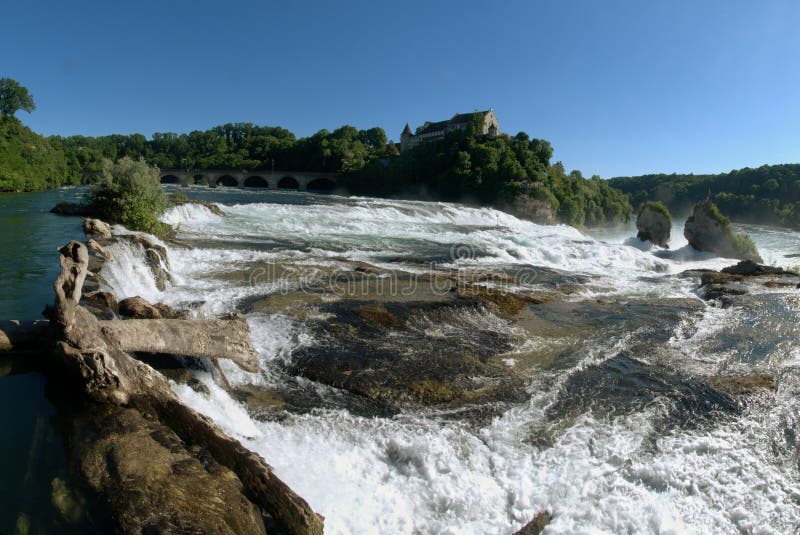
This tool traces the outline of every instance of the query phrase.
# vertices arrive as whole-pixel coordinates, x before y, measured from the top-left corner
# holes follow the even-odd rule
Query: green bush
[[[648,201],[641,204],[638,214],[639,217],[647,207],[648,208],[663,215],[668,219],[671,224],[672,220],[670,212],[664,203],[660,201]]]
[[[170,230],[169,226],[159,221],[159,217],[166,206],[166,197],[160,185],[159,171],[142,160],[135,160],[125,157],[114,163],[107,159],[102,164],[101,181],[92,191],[90,203],[92,212],[106,221],[121,224],[130,229],[150,233],[162,237]]]
[[[748,234],[735,234],[734,232],[732,239],[733,246],[739,258],[761,259],[761,258],[755,244]]]

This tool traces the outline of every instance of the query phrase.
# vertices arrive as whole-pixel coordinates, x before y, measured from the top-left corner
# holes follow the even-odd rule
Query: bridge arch
[[[218,177],[215,182],[215,186],[234,187],[238,187],[238,182],[236,178],[230,175],[223,175]]]
[[[264,178],[257,175],[247,177],[244,181],[244,187],[255,188],[268,188],[269,186],[268,181]]]
[[[163,184],[179,184],[181,183],[181,179],[177,176],[172,174],[166,174],[162,176],[161,175],[160,182]]]
[[[336,183],[328,178],[317,178],[311,180],[307,185],[306,189],[308,190],[323,191],[327,192],[331,191],[336,188]]]
[[[278,181],[277,187],[281,189],[292,189],[296,190],[299,189],[300,185],[297,179],[291,176],[284,176]]]
[[[190,183],[200,185],[208,185],[209,183],[209,179],[206,175],[202,174],[196,174],[191,177],[191,179]]]

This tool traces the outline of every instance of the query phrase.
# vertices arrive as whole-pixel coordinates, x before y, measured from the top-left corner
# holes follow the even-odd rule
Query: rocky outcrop
[[[167,283],[171,281],[171,276],[169,272],[169,264],[167,251],[165,247],[155,243],[144,235],[135,234],[122,237],[141,246],[144,250],[145,262],[152,273],[157,287],[161,291],[165,291]]]
[[[83,410],[69,416],[68,451],[80,479],[91,496],[105,504],[114,514],[109,527],[123,533],[137,534],[160,533],[235,533],[262,534],[266,532],[259,507],[246,497],[242,483],[233,471],[217,462],[212,455],[198,447],[187,446],[174,431],[156,420],[147,418],[137,410],[105,404],[90,404]]]
[[[664,204],[659,202],[648,202],[643,204],[639,212],[636,223],[638,232],[637,237],[643,241],[649,241],[656,245],[664,248],[668,248],[672,221],[668,210]]]
[[[733,296],[740,296],[748,294],[753,288],[795,288],[800,278],[800,274],[783,268],[764,265],[748,260],[744,260],[735,265],[724,268],[720,271],[708,270],[690,270],[683,273],[683,277],[700,277],[700,291],[703,298],[707,300],[723,299],[725,305],[730,304],[729,298]]]
[[[224,214],[218,205],[212,202],[207,201],[200,199],[173,199],[177,205],[188,204],[194,204],[205,207],[209,210],[214,214],[218,216],[224,216]]]
[[[163,317],[160,311],[154,306],[144,299],[138,296],[134,296],[120,301],[118,307],[119,314],[124,318],[141,319],[160,319]]]
[[[552,515],[547,511],[541,511],[527,524],[513,534],[516,535],[540,535],[544,530],[547,525],[552,519]]]
[[[692,215],[687,219],[684,229],[684,235],[691,246],[700,251],[711,252],[723,257],[763,262],[753,242],[748,236],[734,232],[729,219],[722,215],[713,203],[699,203],[694,208]]]
[[[184,320],[99,321],[80,304],[89,261],[88,249],[75,240],[61,248],[61,272],[55,284],[56,302],[48,312],[54,348],[52,363],[47,369],[72,400],[77,397],[91,405],[90,414],[105,417],[98,425],[89,422],[88,440],[80,441],[87,426],[75,426],[66,441],[77,444],[79,473],[85,485],[94,491],[100,501],[110,508],[112,531],[139,533],[162,532],[263,533],[262,513],[283,532],[321,534],[324,520],[274,474],[265,461],[219,430],[211,421],[180,402],[164,376],[126,351],[190,351],[179,343],[181,338],[221,357],[222,350],[254,352],[246,336],[238,343],[224,340],[231,325],[238,336],[248,331],[246,322],[239,320],[217,320],[220,324],[190,326],[195,322]],[[205,332],[205,341],[197,345],[195,341]],[[126,344],[137,346],[128,350]]]
[[[744,260],[735,265],[727,267],[722,269],[721,272],[732,275],[749,276],[780,275],[790,275],[797,276],[798,273],[778,267],[763,265],[757,263],[751,260]]]
[[[536,223],[549,225],[554,223],[556,219],[556,212],[552,205],[548,200],[535,198],[527,195],[518,195],[509,206],[504,207],[507,211],[518,217],[532,221]]]
[[[110,239],[112,236],[111,228],[108,224],[98,219],[88,218],[89,217],[83,219],[83,225],[84,231],[87,237],[94,236],[104,239]]]

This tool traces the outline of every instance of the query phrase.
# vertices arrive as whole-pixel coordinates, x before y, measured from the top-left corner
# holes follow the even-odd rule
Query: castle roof
[[[455,114],[451,119],[427,124],[417,133],[417,135],[422,134],[436,132],[443,130],[449,126],[452,125],[467,123],[472,120],[472,119],[476,113],[485,116],[492,110],[490,110],[461,114]]]
[[[403,130],[401,135],[413,135],[413,133],[408,123],[406,123],[405,127]]]
[[[475,114],[479,114],[485,116],[492,110],[486,110],[484,111],[479,111],[470,113],[460,114],[456,114],[450,119],[449,124],[459,124],[469,122],[473,118]]]

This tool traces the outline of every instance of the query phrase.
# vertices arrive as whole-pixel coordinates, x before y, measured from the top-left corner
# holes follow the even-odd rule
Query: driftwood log
[[[79,390],[88,401],[116,411],[135,411],[154,420],[152,425],[164,426],[176,434],[188,447],[206,450],[216,462],[230,470],[241,482],[244,495],[284,532],[322,534],[324,521],[307,503],[276,476],[264,460],[218,429],[209,419],[183,404],[171,389],[168,380],[153,368],[131,356],[128,352],[167,353],[206,358],[229,357],[243,369],[257,371],[255,352],[250,343],[247,323],[241,318],[226,320],[99,320],[80,304],[83,285],[88,273],[88,249],[83,243],[72,241],[60,249],[61,272],[55,283],[55,303],[48,322],[21,323],[7,322],[0,324],[0,350],[20,351],[33,348],[47,338],[54,343],[52,371],[57,366],[57,376]],[[203,525],[191,527],[196,532],[206,531]]]

